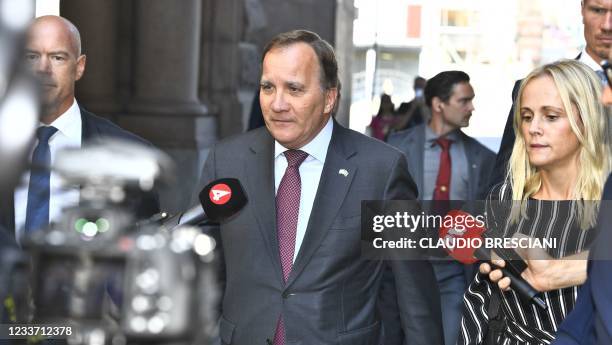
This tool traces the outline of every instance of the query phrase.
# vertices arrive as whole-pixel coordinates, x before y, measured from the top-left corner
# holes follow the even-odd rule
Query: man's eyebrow
[[[607,11],[608,9],[602,6],[603,5],[595,4],[590,4],[586,7],[590,10],[603,10]]]
[[[286,84],[286,85],[291,87],[302,88],[304,87],[304,84],[301,83],[296,81],[288,81],[284,83]]]
[[[70,55],[67,51],[63,51],[61,50],[59,51],[53,51],[46,54],[49,55],[55,55],[70,56]],[[27,54],[28,53],[40,54],[40,52],[35,50],[29,49],[26,48],[25,50]]]
[[[49,52],[48,55],[57,55],[70,56],[70,54],[66,51],[51,51],[53,52]]]

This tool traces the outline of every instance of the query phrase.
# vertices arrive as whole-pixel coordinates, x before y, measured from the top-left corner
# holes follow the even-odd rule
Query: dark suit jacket
[[[127,140],[143,144],[151,147],[151,144],[143,139],[123,129],[106,119],[97,116],[89,112],[83,108],[80,108],[82,123],[82,136],[83,142],[97,138],[109,137]],[[146,193],[141,197],[134,198],[128,201],[135,211],[138,218],[145,218],[159,212],[159,201],[156,193]],[[14,193],[12,192],[0,197],[0,227],[6,228],[13,237],[14,235],[15,222],[14,215]]]
[[[508,169],[507,165],[511,154],[515,139],[515,135],[513,127],[513,123],[514,105],[522,79],[515,82],[512,93],[512,105],[505,126],[502,139],[499,150],[495,159],[495,164],[490,176],[488,179],[483,179],[478,199],[484,200],[493,186],[502,183],[505,179]]]
[[[464,144],[469,170],[468,177],[468,200],[479,200],[479,191],[483,181],[487,181],[493,167],[493,163],[495,158],[495,153],[487,148],[476,140],[459,131],[459,135],[460,139]],[[416,183],[420,192],[423,188],[424,162],[425,128],[426,124],[422,124],[413,128],[393,134],[389,139],[388,143],[404,152],[407,158],[409,171]]]
[[[400,199],[416,199],[416,188],[407,171],[405,159],[401,153],[385,144],[345,128],[335,123],[331,141],[304,239],[287,282],[283,283],[276,228],[274,173],[274,141],[265,126],[219,143],[211,150],[202,175],[203,183],[222,177],[237,177],[243,184],[250,203],[228,222],[220,226],[220,235],[225,264],[225,285],[220,324],[220,337],[224,344],[247,345],[263,345],[273,337],[279,316],[283,314],[287,344],[317,345],[328,344],[373,345],[379,343],[381,328],[376,306],[383,262],[364,260],[360,255],[360,217],[362,200]],[[398,294],[404,302],[401,317],[404,330],[416,344],[442,344],[439,298],[431,266],[425,261],[393,261],[392,268],[398,282]],[[348,176],[339,175],[339,169],[347,169]]]
[[[597,345],[612,344],[612,294],[612,261],[601,260],[609,257],[610,247],[612,243],[612,216],[607,209],[602,208],[598,220],[599,233],[590,254],[591,260],[588,267],[588,279],[580,289],[575,307],[566,318],[560,326],[556,341],[552,344],[561,345],[578,344],[582,345],[599,344]],[[606,183],[602,199],[607,200],[612,200],[612,175],[610,175]]]

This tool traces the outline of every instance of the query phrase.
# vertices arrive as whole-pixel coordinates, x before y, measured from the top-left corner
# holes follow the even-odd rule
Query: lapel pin
[[[344,176],[345,177],[349,176],[348,175],[348,171],[345,169],[340,169],[338,172],[339,174]]]

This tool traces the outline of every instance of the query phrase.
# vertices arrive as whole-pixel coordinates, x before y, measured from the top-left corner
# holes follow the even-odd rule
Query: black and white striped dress
[[[574,306],[578,290],[577,286],[541,293],[548,307],[545,312],[534,304],[523,302],[514,291],[503,292],[484,275],[477,273],[464,295],[464,306],[461,330],[457,344],[462,345],[482,344],[488,329],[488,319],[487,310],[493,289],[498,289],[502,295],[500,311],[506,316],[503,333],[497,344],[506,345],[524,344],[529,345],[550,344],[554,338],[558,326]],[[490,207],[497,200],[510,201],[512,193],[507,184],[500,184],[491,191],[487,200],[487,229],[497,227],[497,231],[503,231],[505,236],[518,232],[532,237],[557,239],[557,248],[547,251],[554,259],[581,252],[594,238],[595,231],[591,229],[583,231],[578,227],[578,220],[574,212],[569,212],[573,201],[548,201],[530,200],[527,209],[527,219],[521,217],[517,224],[509,225],[509,207]]]

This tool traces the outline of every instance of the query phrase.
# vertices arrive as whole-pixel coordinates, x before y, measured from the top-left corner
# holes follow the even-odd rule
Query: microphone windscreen
[[[238,179],[232,178],[224,178],[213,181],[204,187],[200,193],[199,198],[205,213],[209,220],[216,223],[224,221],[237,213],[245,206],[248,200],[243,188]]]
[[[478,259],[475,255],[475,251],[481,247],[482,243],[483,235],[486,230],[484,223],[480,223],[474,220],[475,218],[468,212],[461,210],[452,210],[447,213],[445,217],[452,220],[449,225],[443,224],[439,229],[439,238],[445,242],[445,250],[456,260],[464,264],[470,264],[475,263]]]

